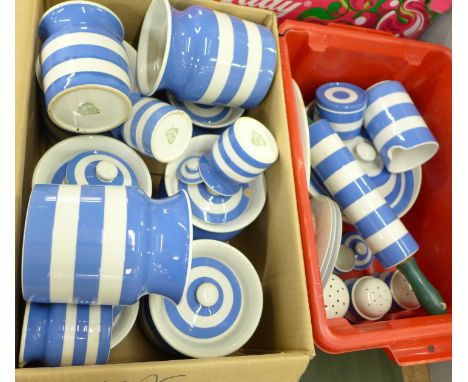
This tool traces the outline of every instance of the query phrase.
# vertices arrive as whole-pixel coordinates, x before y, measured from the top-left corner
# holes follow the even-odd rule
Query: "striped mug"
[[[25,226],[23,249],[22,274],[23,297],[27,301],[46,303],[63,303],[117,305],[132,305],[145,293],[161,294],[178,303],[182,295],[191,261],[192,227],[190,203],[186,193],[182,191],[169,198],[161,200],[152,200],[136,187],[77,185],[50,185],[40,184],[34,186],[30,199]]]
[[[73,1],[59,4],[45,12],[39,24],[39,36],[42,42],[40,53],[41,74],[46,107],[49,115],[54,124],[66,130],[82,133],[95,133],[107,131],[120,125],[128,118],[131,108],[130,92],[131,82],[129,73],[127,53],[123,46],[124,28],[118,17],[106,7],[87,1]]]
[[[108,360],[111,344],[112,322],[112,306],[99,306],[64,304],[44,304],[27,302],[24,316],[20,347],[19,362],[20,367],[38,364],[46,366],[59,366],[105,364]]]
[[[414,169],[431,159],[438,152],[439,145],[404,87],[399,81],[384,81],[374,85],[367,89],[368,99],[368,106],[365,112],[364,119],[365,127],[375,146],[379,152],[389,172],[399,173]]]
[[[326,120],[321,120],[309,126],[311,146],[310,154],[312,167],[324,185],[339,205],[349,222],[356,227],[382,266],[386,269],[401,263],[414,254],[419,248],[413,237],[390,207],[340,138]]]
[[[260,104],[265,97],[273,81],[277,56],[275,40],[271,31],[263,26],[203,7],[193,6],[181,11],[172,8],[167,0],[153,0],[148,9],[141,30],[138,49],[138,81],[140,89],[144,95],[151,95],[158,90],[169,90],[178,100],[210,105],[221,105],[250,109]]]

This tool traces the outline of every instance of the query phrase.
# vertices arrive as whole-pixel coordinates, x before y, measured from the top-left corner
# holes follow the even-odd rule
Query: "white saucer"
[[[325,196],[319,196],[312,198],[311,202],[315,233],[316,245],[320,269],[322,285],[323,287],[327,283],[329,278],[333,271],[340,248],[342,229],[342,223],[341,212],[337,204],[331,199]]]
[[[299,130],[300,134],[303,157],[304,164],[304,168],[306,173],[306,177],[307,185],[310,185],[310,170],[311,166],[310,159],[310,150],[309,127],[308,120],[307,116],[306,109],[300,90],[296,82],[293,79],[293,86],[295,99],[296,111],[299,123]]]
[[[128,334],[132,328],[135,322],[138,315],[139,305],[139,300],[135,304],[127,306],[126,305],[115,319],[113,323],[112,329],[112,333],[110,347],[111,349],[117,346]]]

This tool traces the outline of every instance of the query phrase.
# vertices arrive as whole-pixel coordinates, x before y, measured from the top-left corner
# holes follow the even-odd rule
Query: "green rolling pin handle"
[[[433,315],[443,314],[447,313],[447,306],[442,297],[439,293],[426,278],[419,268],[416,261],[412,256],[409,259],[397,265],[397,269],[404,275],[409,283],[412,287],[415,294],[421,304],[427,312],[428,314]]]

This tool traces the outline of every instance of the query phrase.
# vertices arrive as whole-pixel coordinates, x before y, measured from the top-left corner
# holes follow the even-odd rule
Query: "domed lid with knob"
[[[354,269],[358,270],[362,270],[366,269],[370,267],[374,259],[373,253],[372,252],[365,241],[357,231],[345,233],[342,238],[342,245],[349,248],[353,252],[355,256],[355,262]]]
[[[251,336],[257,327],[262,312],[263,300],[262,290],[259,278],[253,266],[243,254],[235,248],[225,243],[212,240],[195,240],[193,244],[193,257],[191,270],[183,298],[178,305],[158,295],[149,295],[149,307],[152,321],[155,329],[169,346],[181,353],[192,357],[199,358],[221,356],[229,354],[240,348]]]
[[[326,315],[327,319],[338,318],[342,318],[346,313],[348,309],[350,300],[349,293],[344,282],[336,275],[332,274],[329,279],[323,290],[323,294],[325,306]]]

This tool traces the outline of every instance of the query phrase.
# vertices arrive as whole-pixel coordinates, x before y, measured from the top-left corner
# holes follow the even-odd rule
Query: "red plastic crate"
[[[407,365],[433,362],[451,359],[452,311],[451,275],[452,263],[451,173],[452,79],[452,57],[449,49],[433,44],[396,38],[386,33],[335,24],[324,26],[295,21],[287,21],[280,26],[280,40],[281,58],[296,191],[313,332],[316,345],[328,353],[340,353],[375,348],[384,348],[389,356],[400,365]],[[326,320],[313,228],[308,189],[306,182],[292,83],[293,77],[297,83],[307,105],[314,97],[315,89],[321,84],[332,81],[346,81],[365,88],[377,82],[388,79],[397,80],[403,83],[440,145],[440,150],[432,160],[423,166],[423,178],[419,198],[411,210],[402,220],[420,245],[420,249],[415,256],[421,269],[443,296],[449,307],[449,314],[429,317],[422,308],[386,316],[383,320],[352,325],[345,318]],[[382,269],[376,263],[367,273]]]

